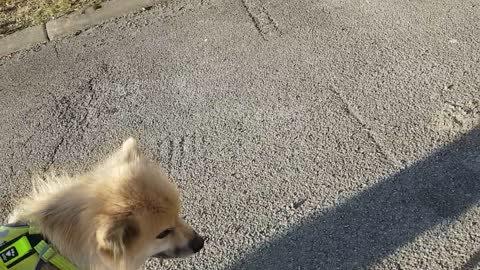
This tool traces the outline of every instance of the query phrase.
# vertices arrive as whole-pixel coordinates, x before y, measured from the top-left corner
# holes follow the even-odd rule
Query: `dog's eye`
[[[165,238],[167,236],[174,231],[172,230],[174,229],[167,229],[165,230],[158,235],[157,236],[156,238],[159,239]]]

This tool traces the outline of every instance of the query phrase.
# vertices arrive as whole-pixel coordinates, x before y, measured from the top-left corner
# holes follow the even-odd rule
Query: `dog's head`
[[[93,189],[97,193],[92,196],[95,200],[95,219],[96,231],[95,236],[98,246],[98,251],[107,263],[133,265],[142,264],[148,257],[172,258],[188,256],[201,250],[204,245],[204,239],[198,234],[179,216],[181,209],[181,203],[176,187],[159,167],[147,160],[140,152],[134,139],[130,138],[124,142],[120,150],[115,153],[93,173],[95,178],[100,178],[100,181],[92,181],[92,185],[96,185]]]

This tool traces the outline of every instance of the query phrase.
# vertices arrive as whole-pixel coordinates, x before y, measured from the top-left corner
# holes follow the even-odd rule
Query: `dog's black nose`
[[[204,239],[200,236],[197,233],[191,241],[190,239],[189,246],[193,251],[195,253],[199,252],[204,246]]]

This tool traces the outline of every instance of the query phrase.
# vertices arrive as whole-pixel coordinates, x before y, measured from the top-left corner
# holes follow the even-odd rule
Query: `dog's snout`
[[[189,246],[193,251],[195,253],[199,252],[204,246],[204,244],[205,240],[199,235],[197,233],[191,241],[190,239]]]

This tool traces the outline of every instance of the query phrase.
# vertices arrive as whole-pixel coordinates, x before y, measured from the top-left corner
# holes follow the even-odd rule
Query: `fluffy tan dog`
[[[161,169],[143,156],[140,152],[136,142],[132,137],[124,142],[119,150],[93,170],[78,176],[50,176],[34,181],[34,189],[31,195],[21,201],[9,219],[10,223],[23,222],[39,227],[43,237],[49,240],[59,253],[80,269],[104,269],[127,270],[140,268],[148,257],[171,258],[187,256],[202,250],[205,240],[180,218],[181,203],[176,187]],[[56,269],[53,265],[45,264],[42,269]]]

